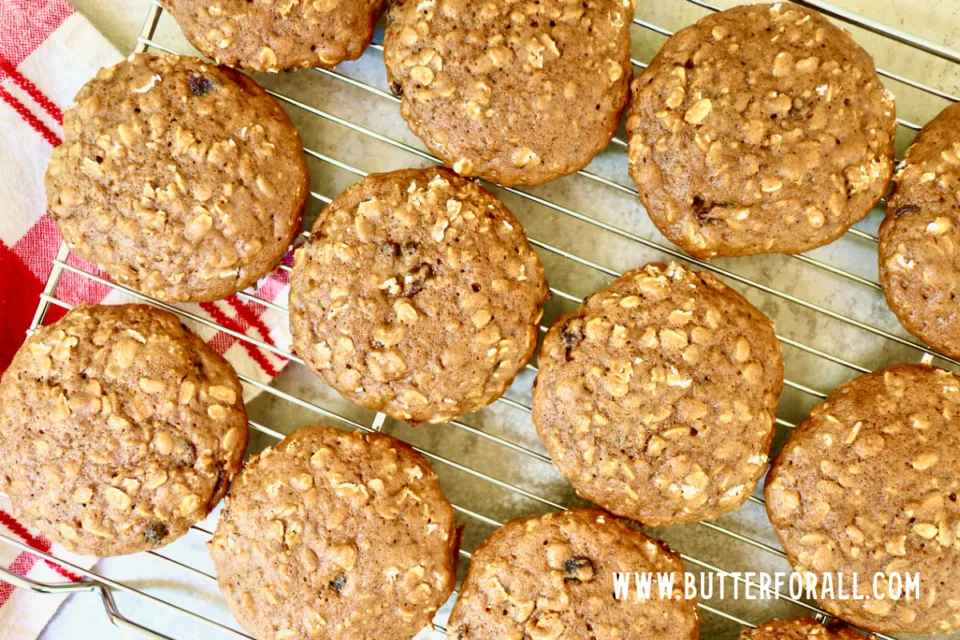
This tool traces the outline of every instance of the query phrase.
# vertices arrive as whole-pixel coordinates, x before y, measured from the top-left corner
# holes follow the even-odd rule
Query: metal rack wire
[[[709,262],[693,259],[657,238],[650,239],[522,189],[499,188],[528,203],[672,259],[697,266],[730,281],[915,352],[927,362],[935,358],[960,367],[960,362],[946,357],[914,341]],[[0,569],[0,578],[18,587],[39,593],[54,594],[99,593],[109,619],[118,626],[160,640],[170,637],[136,622],[119,612],[112,593],[124,593],[163,608],[229,636],[250,638],[245,634],[184,607],[137,588],[41,552],[20,541],[0,534],[0,542],[56,563],[83,576],[82,583],[42,584]],[[39,327],[51,307],[71,308],[56,295],[62,275],[72,274],[173,312],[190,321],[214,329],[302,366],[303,361],[287,350],[223,326],[187,310],[157,301],[68,262],[69,249],[64,244],[58,252],[30,328]],[[799,4],[960,65],[960,52],[858,15],[820,0],[795,0]],[[273,90],[271,94],[291,108],[315,116],[355,134],[429,162],[440,162],[428,152]],[[432,462],[539,505],[542,510],[563,510],[564,504],[422,447],[414,447]],[[369,432],[381,430],[387,418],[379,413],[368,423],[346,417],[321,405],[242,375],[241,383],[345,427]],[[551,464],[548,456],[509,439],[456,420],[450,425],[473,437],[544,465]],[[730,539],[781,561],[786,557],[781,548],[717,523],[703,522],[690,525]],[[619,277],[619,271],[532,236],[530,243],[543,252],[608,277]],[[781,334],[780,341],[802,353],[851,371],[851,375],[870,372],[870,368]],[[857,286],[878,290],[879,283],[804,254],[786,257],[831,274]],[[138,42],[137,51],[178,52],[154,40],[162,9],[156,2],[149,9]],[[371,95],[373,100],[400,101],[392,94],[340,71],[314,69],[317,73]],[[761,585],[728,569],[680,550],[686,565],[725,576],[759,591]],[[937,98],[957,102],[956,96],[882,69],[879,75]],[[368,172],[340,159],[307,148],[307,155],[326,166],[361,177]],[[150,552],[156,559],[192,577],[215,582],[214,576],[158,552]],[[601,186],[635,197],[636,189],[584,169],[578,175]],[[496,528],[502,524],[497,519],[461,505],[454,506],[462,520]],[[754,627],[754,622],[701,601],[701,610],[745,627]],[[826,390],[816,389],[798,381],[786,380],[786,386],[815,402],[826,397]],[[285,315],[286,308],[248,291],[236,294],[242,299]],[[830,617],[816,605],[780,594],[780,599],[810,615]],[[633,23],[641,29],[669,37],[673,31],[636,18]],[[506,396],[497,402],[527,416],[532,408]],[[556,299],[579,304],[580,297],[556,287],[550,287]],[[285,435],[251,420],[250,428],[278,440]],[[847,234],[854,240],[877,242],[876,235],[854,228]],[[717,12],[719,8],[702,0],[674,0]],[[312,198],[326,205],[334,194],[311,193]],[[898,118],[900,126],[916,132],[920,125]],[[192,528],[198,534],[209,537],[213,533],[199,525]],[[779,427],[793,429],[793,422],[777,417]],[[615,137],[612,148],[625,149],[625,140]],[[435,631],[446,632],[441,619],[434,621]],[[373,56],[382,53],[382,45],[371,44]],[[750,496],[750,502],[763,507],[762,497]],[[463,549],[460,556],[468,563],[471,554]],[[646,63],[633,59],[633,66],[644,69]],[[528,364],[527,369],[534,374],[537,367]]]

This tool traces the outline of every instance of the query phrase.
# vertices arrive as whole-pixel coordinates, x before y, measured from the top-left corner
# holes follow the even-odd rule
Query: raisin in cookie
[[[633,83],[628,120],[630,172],[651,219],[666,237],[694,256],[704,258],[772,253],[800,253],[831,242],[864,217],[886,192],[893,168],[896,123],[893,97],[883,89],[870,56],[845,33],[818,13],[787,3],[747,5],[714,14],[672,36],[644,73]]]
[[[629,29],[634,13],[634,0],[593,0],[577,4],[563,0],[543,0],[471,2],[467,0],[404,0],[390,6],[383,54],[392,87],[402,97],[401,114],[412,130],[442,161],[462,175],[479,177],[507,186],[540,184],[578,171],[611,142],[628,99],[631,74]]]
[[[252,458],[237,480],[219,520],[210,548],[221,590],[239,623],[258,638],[310,639],[317,638],[359,638],[410,639],[426,626],[454,589],[459,539],[453,509],[441,492],[438,479],[422,456],[401,441],[379,434],[345,433],[331,427],[315,426],[297,430],[275,446]]]
[[[540,368],[533,394],[533,421],[557,468],[570,480],[578,494],[621,516],[658,526],[711,519],[740,506],[749,496],[765,470],[783,378],[782,352],[771,321],[733,290],[706,273],[693,272],[677,264],[651,264],[623,275],[606,289],[589,297],[579,311],[560,317],[546,334],[539,358]]]
[[[769,516],[793,568],[799,572],[829,573],[858,574],[861,592],[872,596],[875,574],[920,574],[920,599],[825,599],[820,602],[828,612],[866,629],[888,633],[947,633],[960,629],[960,584],[955,577],[960,560],[960,432],[956,427],[960,409],[960,377],[926,365],[899,365],[861,376],[841,386],[811,412],[810,416],[794,433],[773,462],[765,487]],[[886,593],[887,581],[881,578],[877,587]]]
[[[171,13],[190,42],[206,56],[230,67],[240,67],[254,71],[273,72],[304,67],[319,67],[331,69],[341,62],[359,58],[371,41],[376,23],[384,9],[385,0],[313,0],[277,2],[273,0],[160,0],[160,4]]]
[[[536,345],[543,303],[549,294],[541,264],[518,221],[500,201],[477,184],[441,167],[371,175],[338,196],[318,218],[309,241],[297,252],[291,280],[290,323],[297,352],[318,375],[352,402],[409,422],[443,422],[484,407],[501,396],[532,355]]]
[[[868,640],[874,636],[866,638],[847,627],[835,624],[826,626],[811,618],[792,618],[785,620],[776,620],[768,622],[755,629],[746,630],[740,635],[740,640]]]
[[[888,202],[886,218],[880,228],[879,261],[880,278],[889,306],[906,329],[929,345],[954,358],[960,358],[960,285],[960,143],[960,105],[953,105],[925,126],[905,155],[903,164],[896,177],[896,187]]]
[[[308,190],[309,175],[300,137],[278,102],[243,74],[187,57],[136,54],[116,66],[102,69],[96,78],[83,87],[64,117],[65,143],[53,150],[45,179],[49,209],[64,239],[77,254],[101,267],[116,281],[157,299],[172,301],[206,301],[224,298],[251,285],[278,265],[298,232]]]
[[[232,367],[170,313],[142,305],[78,307],[54,324],[42,328],[25,342],[2,377],[0,395],[0,491],[9,495],[17,516],[35,525],[49,538],[78,554],[106,557],[154,549],[170,543],[207,516],[222,497],[241,465],[249,433],[240,384]]]
[[[623,640],[696,640],[700,628],[696,599],[687,599],[682,590],[684,567],[679,555],[670,551],[666,544],[652,539],[606,513],[589,508],[509,521],[473,553],[470,568],[448,622],[448,640],[501,640],[507,638],[578,640],[589,638],[619,638]],[[631,587],[627,598],[616,598],[613,573],[654,573],[650,599],[637,598]],[[675,582],[670,599],[658,597],[658,575],[672,574]]]

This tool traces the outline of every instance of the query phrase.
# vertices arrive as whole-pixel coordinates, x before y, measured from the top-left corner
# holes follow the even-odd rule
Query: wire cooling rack
[[[776,319],[788,369],[775,446],[835,384],[888,363],[919,358],[954,370],[960,363],[919,344],[901,330],[884,306],[873,266],[863,267],[864,257],[875,266],[877,238],[868,219],[828,248],[809,255],[757,257],[750,276],[742,274],[747,262],[695,260],[673,247],[648,224],[643,226],[636,191],[624,177],[626,142],[621,131],[601,161],[560,182],[609,193],[597,200],[579,201],[574,190],[560,189],[545,195],[542,189],[491,188],[529,213],[530,240],[545,261],[555,306],[568,308],[623,270],[653,260],[679,260],[723,278]],[[462,565],[468,565],[472,549],[508,517],[568,508],[578,502],[568,487],[559,491],[542,477],[554,472],[530,422],[529,385],[537,368],[529,364],[507,395],[477,415],[493,415],[488,421],[469,416],[444,426],[410,429],[376,413],[357,418],[340,402],[320,402],[309,395],[241,376],[242,383],[275,403],[303,411],[314,421],[370,432],[388,430],[412,443],[434,466],[454,501],[459,520],[468,525]],[[107,615],[116,626],[152,638],[250,638],[228,619],[216,620],[198,606],[151,591],[149,581],[113,579],[43,553],[0,533],[0,542],[62,565],[85,578],[81,583],[42,584],[0,569],[0,578],[18,587],[42,594],[99,594]],[[651,531],[681,553],[688,570],[723,577],[757,593],[762,587],[749,571],[788,570],[785,556],[765,519],[764,502],[759,489],[739,511],[718,520]],[[30,328],[39,327],[51,306],[71,308],[57,295],[62,276],[70,274],[176,313],[189,322],[219,331],[302,366],[304,362],[288,350],[217,324],[198,314],[148,298],[72,263],[67,246],[61,245]],[[756,604],[706,597],[700,601],[705,637],[735,638],[741,630],[784,615],[831,617],[812,602],[782,595]],[[348,110],[353,118],[336,115],[322,97],[307,100],[271,90],[297,121],[319,118],[345,139],[365,141],[406,157],[409,165],[439,162],[414,141],[406,142],[358,123],[357,110]],[[960,67],[959,51],[819,0],[799,0],[795,3],[816,9],[833,18],[877,35],[887,44]],[[396,106],[398,99],[349,63],[334,71],[315,69],[290,76],[297,83],[327,81],[334,90],[352,91],[350,99],[367,111]],[[881,68],[878,73],[898,90],[912,91],[923,100],[933,101],[932,115],[957,98],[940,89]],[[341,183],[367,175],[367,171],[347,161],[348,153],[327,154],[307,147],[314,172],[339,171]],[[154,2],[149,9],[135,50],[188,54],[156,39],[163,9]],[[120,612],[113,594],[122,594],[131,603],[145,603],[171,615],[167,623],[148,625]],[[215,576],[167,553],[148,553],[187,581],[204,581],[214,591]],[[653,52],[673,31],[639,18],[634,20],[633,41],[651,39]],[[630,203],[639,213],[627,224],[601,212],[606,202]],[[480,470],[489,457],[509,457],[520,471],[514,474]],[[285,306],[248,290],[237,297],[285,315]],[[898,117],[900,149],[921,128],[918,123]],[[720,9],[704,0],[670,0],[700,12],[695,18]],[[466,455],[439,453],[438,438],[465,443]],[[440,637],[449,611],[449,602],[422,636]],[[249,426],[270,442],[286,435],[253,419]],[[188,621],[201,635],[168,635],[179,617]],[[470,493],[457,489],[463,484],[473,484],[472,494],[496,494],[481,507],[470,504]],[[865,301],[864,312],[837,311],[843,300]],[[328,204],[337,191],[311,192],[315,207]],[[545,235],[532,228],[551,230],[575,224],[574,234]],[[210,539],[209,520],[194,527],[191,533]],[[825,347],[819,337],[823,331],[840,337]],[[383,46],[375,42],[365,56],[381,56]],[[798,286],[798,279],[822,283],[821,289]],[[647,63],[633,58],[633,67],[643,69]],[[589,215],[581,211],[589,206],[598,210]],[[434,438],[423,435],[432,428]]]

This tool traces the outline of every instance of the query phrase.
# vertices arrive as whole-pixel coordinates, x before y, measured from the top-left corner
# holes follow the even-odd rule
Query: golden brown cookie
[[[455,585],[459,538],[453,510],[441,492],[438,479],[422,456],[401,441],[379,434],[345,433],[331,427],[315,426],[298,429],[274,447],[254,456],[238,478],[222,512],[210,548],[221,590],[236,618],[251,633],[262,639],[376,638],[406,640],[428,625],[437,609],[447,600]]]
[[[672,36],[633,86],[628,118],[630,172],[652,221],[673,242],[695,257],[740,256],[762,253],[800,253],[831,242],[864,217],[886,192],[894,162],[895,108],[892,96],[883,89],[870,56],[848,35],[817,12],[788,3],[747,5],[713,14]]]
[[[472,556],[470,568],[448,623],[448,640],[502,640],[508,638],[574,640],[593,638],[618,638],[624,640],[696,640],[699,629],[699,616],[696,601],[685,598],[683,591],[684,566],[678,554],[671,552],[665,543],[650,538],[608,514],[594,509],[580,509],[511,521],[495,532]],[[632,588],[628,597],[616,599],[613,573],[655,573],[650,599],[638,598]],[[671,599],[660,599],[656,574],[672,574],[675,581]]]
[[[484,407],[501,396],[532,355],[536,345],[543,303],[549,295],[542,266],[514,215],[484,188],[443,168],[372,174],[338,196],[318,218],[309,241],[297,253],[291,278],[290,319],[295,348],[306,364],[350,401],[407,422],[443,422]]]
[[[860,593],[872,596],[875,574],[920,574],[920,598],[846,600],[838,596],[819,601],[828,612],[863,628],[884,633],[949,633],[960,629],[960,583],[955,578],[960,558],[960,431],[956,426],[960,410],[960,377],[928,365],[898,365],[856,378],[835,390],[792,435],[774,461],[765,485],[768,514],[792,566],[799,572],[845,574],[849,586],[857,573]],[[876,586],[886,594],[888,580],[880,579]]]
[[[245,75],[189,57],[136,54],[116,66],[103,69],[79,93],[64,117],[64,144],[53,150],[45,179],[49,210],[66,242],[81,257],[97,264],[118,282],[158,299],[173,301],[206,301],[224,298],[251,285],[278,265],[302,226],[300,222],[308,191],[309,176],[300,136],[278,102]]]
[[[733,290],[706,273],[693,272],[680,265],[651,264],[623,275],[606,289],[587,298],[580,310],[557,319],[546,335],[538,360],[540,367],[533,394],[533,421],[557,468],[570,480],[578,494],[621,516],[654,526],[713,519],[740,506],[750,495],[765,470],[783,378],[782,352],[771,321]]]
[[[631,73],[629,28],[634,14],[634,0],[595,0],[579,3],[557,0],[471,2],[467,0],[403,0],[390,6],[384,44],[384,58],[392,88],[402,97],[401,114],[415,134],[447,165],[461,175],[478,177],[507,186],[541,184],[579,170],[608,145],[618,127],[628,96]]]
[[[206,56],[224,65],[264,72],[274,72],[304,67],[319,67],[331,69],[341,62],[359,58],[371,41],[376,23],[385,8],[385,0],[290,0],[279,2],[272,0],[160,0],[160,4],[171,13],[190,42]]]
[[[896,176],[896,188],[888,201],[886,217],[879,231],[879,273],[888,304],[906,329],[932,347],[953,358],[960,358],[960,265],[960,105],[952,105],[925,126],[905,155],[903,164]]]
[[[868,640],[874,636],[866,638],[851,629],[840,624],[825,626],[814,619],[797,617],[784,620],[776,620],[768,622],[755,629],[746,630],[740,635],[740,640]]]
[[[103,557],[156,549],[184,535],[190,526],[204,519],[221,499],[241,465],[249,433],[240,383],[232,367],[170,313],[144,305],[79,307],[27,339],[4,374],[0,388],[0,490],[10,497],[16,515],[74,553]]]

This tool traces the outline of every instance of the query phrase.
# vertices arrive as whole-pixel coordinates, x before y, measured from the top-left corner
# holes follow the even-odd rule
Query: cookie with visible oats
[[[462,175],[479,177],[506,186],[541,184],[580,170],[612,140],[627,102],[632,75],[630,29],[634,13],[634,0],[593,0],[584,3],[561,0],[488,1],[450,0],[405,0],[390,5],[384,44],[384,59],[393,91],[402,97],[401,114],[413,132],[447,165]]]
[[[740,6],[711,15],[672,36],[642,75],[634,81],[628,119],[630,172],[652,221],[673,242],[695,257],[742,256],[763,253],[800,253],[834,241],[865,216],[886,192],[894,162],[895,108],[892,96],[883,89],[871,58],[852,38],[817,12],[787,3]]]
[[[776,620],[768,622],[755,629],[747,629],[740,635],[740,640],[868,640],[874,636],[866,638],[849,628],[837,623],[826,626],[814,619],[797,617],[784,620]]]
[[[570,480],[579,495],[617,514],[653,527],[713,519],[740,506],[750,495],[765,470],[783,378],[783,361],[773,322],[733,290],[706,273],[693,272],[680,265],[651,264],[622,275],[606,289],[587,298],[581,309],[558,319],[547,333],[539,357],[539,372],[533,392],[533,421],[557,468]]]
[[[107,557],[154,549],[170,543],[208,515],[222,497],[241,465],[249,433],[240,384],[232,367],[171,313],[143,305],[77,307],[56,323],[42,328],[27,340],[14,357],[0,385],[0,490],[9,496],[16,516],[40,529],[49,538],[78,554]]]
[[[860,593],[872,595],[875,574],[919,574],[920,598],[884,599],[826,599],[819,601],[827,612],[866,629],[887,633],[949,633],[960,629],[960,584],[955,578],[960,556],[960,436],[956,422],[960,411],[960,377],[927,365],[898,365],[856,378],[835,390],[792,435],[772,464],[765,488],[768,514],[792,566],[800,572],[843,574],[850,589],[853,572],[858,575]],[[888,583],[881,579],[877,587],[885,592]]]
[[[924,127],[907,152],[896,178],[896,187],[888,201],[886,217],[879,230],[879,272],[888,305],[906,329],[932,347],[953,358],[960,358],[960,257],[960,105],[953,105]]]
[[[448,622],[448,640],[501,640],[507,638],[574,640],[590,638],[619,638],[623,640],[696,640],[700,628],[696,599],[687,599],[682,590],[684,567],[679,555],[670,551],[666,544],[650,538],[608,514],[595,509],[580,509],[511,521],[495,532],[472,556],[470,568]],[[616,599],[612,573],[654,573],[650,599],[639,599],[630,584],[629,597]],[[676,582],[670,599],[660,599],[657,575],[672,574]]]
[[[79,92],[64,116],[64,143],[53,150],[45,179],[49,210],[66,242],[81,257],[97,264],[118,282],[157,299],[172,301],[208,301],[224,298],[251,285],[278,265],[298,232],[308,190],[309,176],[300,136],[278,102],[245,75],[189,57],[136,54],[115,66],[103,69]]]
[[[338,196],[318,218],[309,241],[297,251],[291,279],[290,320],[295,348],[306,364],[346,398],[358,404],[408,422],[443,422],[479,409],[499,398],[531,357],[536,346],[543,303],[549,295],[542,266],[514,215],[498,199],[477,184],[442,167],[370,175]]]
[[[403,442],[381,434],[344,433],[332,427],[315,426],[298,429],[275,446],[252,458],[237,480],[221,514],[209,548],[220,587],[236,619],[255,637],[293,640],[323,638],[359,638],[410,639],[429,623],[438,608],[446,601],[455,586],[459,536],[452,506],[443,496],[438,479],[423,457]]]
[[[206,56],[228,66],[263,72],[272,72],[309,67],[333,68],[342,61],[358,59],[372,40],[375,25],[384,9],[385,0],[249,0],[160,0],[160,4],[171,13],[190,42]]]

